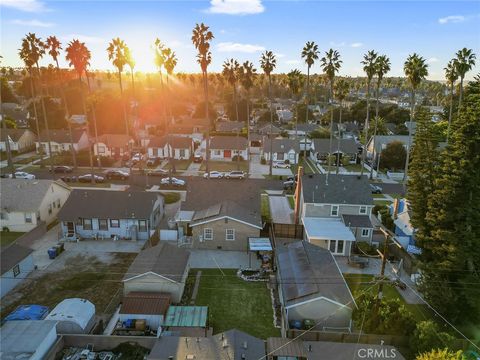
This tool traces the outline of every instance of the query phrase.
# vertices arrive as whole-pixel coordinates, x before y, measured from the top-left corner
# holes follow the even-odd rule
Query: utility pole
[[[378,298],[380,301],[383,296],[383,287],[386,264],[388,252],[388,242],[389,236],[388,232],[381,227],[380,228],[385,237],[383,253],[379,250],[377,248],[377,252],[380,256],[382,260],[382,262],[380,274],[380,278],[381,278],[378,289]]]

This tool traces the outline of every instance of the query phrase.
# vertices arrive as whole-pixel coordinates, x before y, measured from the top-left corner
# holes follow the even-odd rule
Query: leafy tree
[[[1,87],[0,91],[2,102],[7,103],[18,103],[18,100],[13,92],[11,88],[8,84],[6,77],[2,77],[1,80]]]
[[[192,116],[194,118],[201,118],[199,119],[205,118],[205,103],[206,102],[202,101],[197,104],[194,112]],[[211,103],[209,103],[208,108],[209,119],[213,119],[213,120],[217,118],[217,113]]]
[[[315,130],[310,132],[309,136],[313,139],[318,138],[324,138],[322,139],[328,138],[330,137],[330,133],[329,129],[322,127],[320,127]]]
[[[393,141],[387,145],[385,149],[382,150],[380,158],[380,165],[382,168],[386,168],[390,170],[401,169],[404,165],[406,160],[407,152],[405,148],[403,143],[399,141]]]
[[[5,121],[5,127],[8,129],[15,129],[17,127],[16,122],[12,119],[6,116],[5,116],[3,120],[2,121]],[[4,125],[3,124],[0,126],[0,127]],[[0,122],[1,123],[1,120]]]
[[[297,102],[295,111],[297,116],[297,122],[300,123],[306,123],[308,117],[308,119],[312,119],[314,117],[313,112],[312,110],[308,109],[308,116],[307,114],[307,104],[303,103],[298,103]]]
[[[49,128],[54,129],[62,129],[66,127],[65,112],[62,106],[57,102],[53,100],[49,97],[44,97],[45,112],[48,119]],[[40,131],[45,129],[45,123],[43,115],[43,111],[38,114],[39,118],[39,127]],[[33,114],[34,108],[33,102],[29,104],[28,109],[29,112]],[[35,124],[35,119],[29,118],[29,124],[32,129],[36,123]],[[34,105],[38,108],[41,104],[41,100],[36,100]]]
[[[441,331],[440,327],[435,322],[431,320],[422,321],[417,324],[412,336],[410,339],[410,348],[418,354],[424,353],[429,351],[433,349],[449,348],[452,346],[455,339],[453,336],[446,332]]]
[[[463,359],[462,355],[462,351],[453,352],[447,349],[443,349],[443,350],[438,349],[436,350],[432,350],[428,352],[421,354],[416,357],[416,360],[459,360]]]

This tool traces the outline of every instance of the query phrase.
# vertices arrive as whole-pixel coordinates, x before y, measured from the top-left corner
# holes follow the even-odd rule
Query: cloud
[[[107,43],[106,39],[98,37],[85,35],[77,34],[69,34],[61,36],[61,39],[65,41],[70,41],[74,39],[76,39],[82,42],[93,44],[98,44]]]
[[[255,14],[264,12],[265,8],[260,0],[210,0],[210,7],[205,12],[217,14],[240,15]]]
[[[253,53],[266,50],[265,49],[265,47],[259,45],[247,44],[237,43],[227,42],[224,42],[217,44],[217,50],[221,52],[234,52]]]
[[[354,48],[358,48],[363,46],[363,43],[359,42],[355,42],[351,44],[350,43],[350,47]]]
[[[290,65],[296,65],[300,64],[300,60],[288,60],[284,62],[287,64]]]
[[[274,53],[275,57],[280,58],[286,57],[285,56],[285,54],[279,53]]]
[[[432,57],[428,59],[427,62],[430,63],[434,63],[439,62],[439,59],[435,57]]]
[[[0,5],[6,7],[26,12],[42,12],[49,11],[44,2],[36,0],[0,0]]]
[[[337,47],[342,47],[346,45],[345,42],[337,42],[339,43],[332,41],[329,42],[330,46]]]
[[[51,27],[55,25],[54,23],[46,22],[41,21],[33,19],[34,20],[25,20],[15,19],[10,22],[10,23],[16,25],[26,26],[31,27]]]
[[[448,16],[441,18],[438,19],[439,24],[458,23],[464,22],[466,19],[466,17],[461,15],[450,15],[452,16]]]

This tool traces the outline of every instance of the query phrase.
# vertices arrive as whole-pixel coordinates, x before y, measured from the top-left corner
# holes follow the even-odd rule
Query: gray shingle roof
[[[81,190],[77,189],[72,191],[68,199],[58,214],[59,221],[71,221],[80,218],[121,219],[148,219],[152,212],[154,203],[160,195],[155,193],[135,191],[86,190]]]
[[[190,254],[188,250],[160,242],[158,245],[142,250],[137,256],[132,263],[124,276],[123,282],[139,275],[151,272],[174,281],[179,282],[181,281],[189,260]]]
[[[295,152],[299,152],[299,142],[293,139],[267,139],[267,137],[264,141],[263,146],[263,151],[269,153],[270,151],[270,144],[272,141],[272,150],[274,153],[281,152],[288,152],[293,149]]]
[[[372,228],[373,228],[373,226],[369,216],[367,215],[351,215],[343,214],[342,216],[344,224],[350,227]]]
[[[259,213],[251,209],[243,207],[231,200],[227,200],[204,209],[196,210],[190,226],[195,226],[196,224],[213,221],[225,217],[225,216],[242,221],[256,226],[262,228],[261,217]]]
[[[266,124],[264,125],[260,125],[257,130],[258,133],[264,135],[278,134],[281,133],[282,130],[278,127],[274,125]]]
[[[159,137],[155,137],[151,139],[148,145],[149,148],[162,148],[168,144],[170,144],[173,148],[178,149],[184,149],[192,147],[192,139],[188,137],[170,135]]]
[[[109,147],[123,147],[128,146],[128,143],[133,140],[133,138],[124,134],[104,134],[100,136],[99,135],[98,140],[99,144],[100,142],[105,144]]]
[[[326,183],[326,175],[322,174],[309,174],[302,177],[303,197],[306,203],[344,204],[365,205],[373,205],[373,200],[370,187],[367,176],[347,175],[335,175],[331,174],[328,179],[328,186]]]
[[[216,130],[219,132],[239,132],[244,128],[246,128],[246,123],[239,121],[221,121],[216,123]]]
[[[1,262],[0,266],[2,275],[11,269],[20,262],[33,252],[33,249],[28,248],[14,243],[2,249],[0,254],[1,258]]]
[[[68,130],[60,129],[50,129],[49,133],[51,142],[62,143],[70,143],[70,135]],[[72,134],[73,142],[76,143],[79,141],[85,130],[81,129],[72,129]],[[46,133],[46,129],[40,132],[39,141],[44,142],[48,141]]]
[[[375,152],[378,153],[382,151],[382,145],[387,145],[395,141],[398,141],[403,143],[404,144],[408,144],[408,135],[378,135],[376,136],[371,138],[369,142],[374,141],[375,147]],[[412,141],[413,143],[413,139],[412,137]]]
[[[344,153],[353,154],[357,153],[359,145],[352,139],[340,139],[340,151]],[[313,142],[314,151],[317,152],[326,154],[329,153],[330,139],[319,139],[317,138],[312,140]],[[335,153],[337,150],[337,139],[332,140],[332,153]]]
[[[237,136],[213,136],[210,141],[210,150],[219,149],[245,150],[247,147],[247,140],[245,137]]]
[[[11,139],[11,140],[15,142],[19,140],[24,133],[30,130],[24,129],[6,129],[6,132],[3,128],[1,129],[0,130],[0,139],[2,142],[6,140],[7,134]]]

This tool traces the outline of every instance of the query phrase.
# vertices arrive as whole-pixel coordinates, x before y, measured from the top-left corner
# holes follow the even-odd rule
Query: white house
[[[35,147],[36,136],[33,132],[28,129],[0,129],[0,151],[6,151],[6,142],[8,138],[10,146],[10,151],[14,151],[20,153],[26,152],[34,149]]]
[[[193,140],[189,137],[185,137],[169,135],[161,137],[155,137],[150,140],[147,147],[148,158],[158,158],[162,159],[171,157],[177,160],[184,159],[188,159],[192,157],[193,151]]]
[[[55,307],[47,316],[44,320],[52,320],[57,321],[57,332],[63,334],[88,334],[92,329],[95,323],[95,305],[86,299],[76,298],[69,298],[64,300],[55,306]]]
[[[299,153],[300,151],[299,142],[293,139],[289,139],[279,138],[271,139],[265,138],[263,142],[263,156],[267,162],[271,160],[276,161],[282,160],[283,161],[287,161],[291,164],[298,164]],[[270,156],[270,149],[272,151],[273,157]]]
[[[0,179],[0,200],[1,204],[0,215],[0,228],[7,228],[11,231],[24,232],[28,232],[37,226],[42,222],[49,224],[55,220],[58,213],[69,197],[71,190],[63,181],[59,180],[55,181],[51,180]]]
[[[98,141],[94,145],[94,156],[100,156],[118,158],[122,157],[124,154],[128,154],[130,149],[134,146],[134,139],[131,137],[124,134],[104,134],[98,137]]]
[[[54,153],[57,153],[65,151],[69,151],[71,147],[71,139],[69,130],[59,129],[54,129],[49,131],[51,151]],[[72,138],[73,146],[76,152],[88,148],[89,144],[89,140],[86,131],[83,129],[72,129]],[[49,151],[48,139],[45,129],[40,134],[36,143],[35,144],[37,153],[42,152],[48,155]]]
[[[32,249],[14,243],[1,249],[1,282],[0,280],[1,288],[0,297],[2,297],[8,293],[13,288],[23,282],[23,281],[34,268],[32,253]]]
[[[229,161],[236,160],[237,156],[240,156],[242,160],[248,160],[248,142],[245,137],[237,136],[215,136],[210,138],[210,159],[212,160]]]

